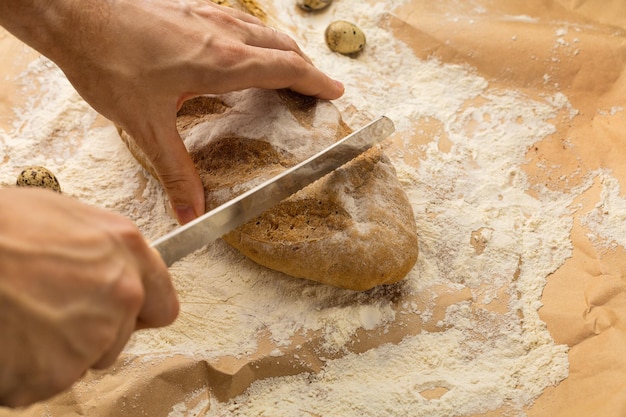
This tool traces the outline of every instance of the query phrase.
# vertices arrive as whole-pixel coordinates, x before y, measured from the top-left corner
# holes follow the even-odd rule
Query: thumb
[[[179,223],[184,224],[203,214],[205,209],[204,189],[198,173],[174,124],[170,129],[158,128],[155,143],[149,145],[158,147],[157,152],[151,152],[152,157],[150,162],[169,198],[171,206],[175,213]]]

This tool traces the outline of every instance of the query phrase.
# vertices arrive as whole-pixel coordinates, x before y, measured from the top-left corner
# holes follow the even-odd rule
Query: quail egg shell
[[[56,192],[61,192],[61,187],[55,175],[45,167],[37,166],[31,166],[22,170],[17,179],[16,185],[22,187],[36,187],[49,189]]]
[[[351,22],[340,20],[332,23],[326,28],[325,35],[326,43],[331,50],[342,54],[349,55],[360,52],[364,48],[366,41],[365,35],[361,29]]]
[[[329,6],[332,2],[332,0],[297,0],[297,5],[302,9],[308,12],[311,11],[316,11],[321,10]]]

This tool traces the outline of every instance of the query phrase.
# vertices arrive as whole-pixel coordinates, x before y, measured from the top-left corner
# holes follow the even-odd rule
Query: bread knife
[[[150,246],[157,250],[168,267],[178,260],[224,235],[261,214],[268,209],[310,184],[351,160],[387,137],[395,130],[393,122],[389,118],[382,116],[350,134],[344,138],[300,163],[288,169],[188,223],[157,239]]]

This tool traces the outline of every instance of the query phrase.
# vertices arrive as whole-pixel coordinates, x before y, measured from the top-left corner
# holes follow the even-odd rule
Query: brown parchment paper
[[[529,0],[525,2],[477,0],[470,2],[413,0],[384,17],[396,36],[411,46],[417,56],[424,58],[434,56],[443,62],[469,64],[492,84],[521,90],[530,96],[562,91],[579,112],[573,119],[556,120],[557,132],[528,149],[526,171],[532,182],[565,191],[581,183],[586,174],[599,168],[610,169],[622,185],[623,196],[626,183],[626,122],[623,111],[612,114],[598,110],[626,105],[626,3],[622,0]],[[574,247],[573,256],[546,281],[540,313],[556,343],[569,345],[570,375],[557,386],[547,389],[526,412],[530,416],[626,416],[626,250],[621,246],[601,251],[589,241],[588,231],[576,215],[571,237]],[[0,416],[82,415],[99,416],[166,416],[175,404],[186,401],[189,409],[211,395],[222,401],[241,393],[255,380],[307,371],[318,372],[323,366],[323,359],[316,355],[317,334],[298,335],[293,345],[299,345],[298,360],[294,359],[295,351],[275,359],[270,353],[275,346],[261,338],[258,352],[239,358],[226,357],[210,362],[175,356],[157,360],[123,355],[113,368],[89,373],[70,390],[48,401],[20,410],[0,409]],[[396,343],[406,336],[423,330],[436,331],[435,324],[444,316],[446,307],[463,300],[471,300],[471,293],[440,288],[411,301],[435,300],[438,305],[429,323],[409,319],[384,331],[359,331],[350,347],[353,352],[362,352],[386,342]],[[10,80],[28,64],[29,54],[24,55],[24,46],[4,32],[0,32],[0,128],[11,122],[11,109],[26,99]],[[568,23],[584,26],[585,30],[576,34],[578,51],[554,50],[554,32]],[[599,202],[601,185],[597,182],[576,201],[580,214],[589,210]],[[480,415],[485,417],[506,416],[510,410],[504,408]],[[455,22],[441,18],[447,14],[473,17]],[[534,21],[514,20],[509,16],[527,16]],[[424,143],[429,138],[415,137],[414,144]],[[544,73],[550,76],[550,84],[544,81]],[[490,308],[499,309],[497,301]],[[201,416],[207,410],[196,410]]]

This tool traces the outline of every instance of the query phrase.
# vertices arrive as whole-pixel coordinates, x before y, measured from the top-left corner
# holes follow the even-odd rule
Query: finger
[[[181,224],[187,223],[205,212],[205,206],[204,189],[198,173],[185,147],[175,126],[175,119],[165,123],[159,122],[171,118],[167,116],[161,117],[156,113],[152,120],[159,121],[157,125],[150,128],[152,141],[143,141],[144,146],[148,148],[145,152],[169,198],[171,206]]]
[[[219,20],[224,26],[228,27],[230,33],[239,32],[242,40],[246,45],[289,51],[294,51],[300,55],[308,62],[312,62],[308,56],[302,51],[294,40],[286,34],[279,31],[267,25],[256,17],[230,7],[221,6],[211,2],[210,6],[202,8],[198,8],[197,13],[212,21]],[[214,8],[218,8],[223,14],[216,14]]]
[[[231,69],[234,79],[240,80],[242,84],[233,89],[252,87],[271,89],[289,88],[294,91],[302,94],[330,100],[340,98],[344,92],[344,87],[341,82],[334,80],[312,65],[307,62],[294,52],[260,48],[248,48],[240,55],[243,57],[237,65]],[[246,79],[245,74],[253,74],[254,78]]]
[[[266,26],[261,27],[249,25],[248,28],[249,31],[246,37],[245,41],[247,45],[263,48],[274,49],[285,51],[294,51],[304,59],[307,63],[312,64],[311,60],[300,48],[294,39],[293,39],[288,35],[273,28]]]
[[[113,365],[127,343],[135,329],[135,322],[134,317],[124,321],[118,332],[117,337],[113,343],[94,364],[90,365],[92,369],[104,369]]]
[[[151,161],[161,183],[165,189],[170,200],[170,204],[175,213],[180,224],[185,224],[204,213],[205,202],[204,197],[204,190],[199,175],[184,146],[177,132],[170,134],[178,139],[170,142],[169,145],[163,147],[164,150],[157,159]]]
[[[175,289],[173,285],[171,277],[164,262],[156,250],[151,249],[147,247],[147,252],[145,256],[146,261],[143,265],[142,278],[145,293],[144,302],[139,312],[135,325],[135,329],[166,326],[172,323],[178,315],[180,306]]]
[[[198,14],[205,17],[210,15],[216,12],[216,9],[225,14],[245,22],[261,26],[265,26],[265,23],[256,17],[248,13],[230,7],[219,5],[209,0],[204,6],[200,6],[194,11]]]

